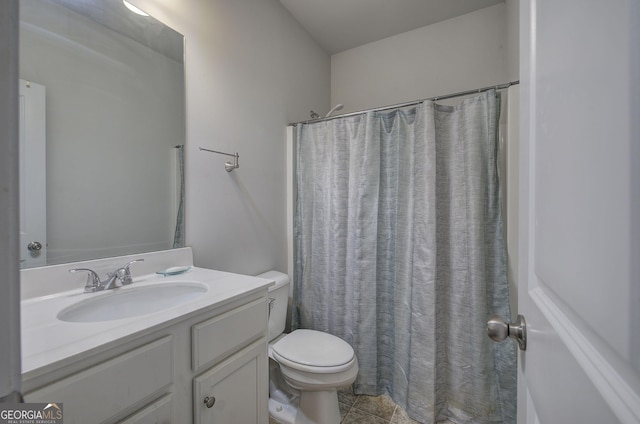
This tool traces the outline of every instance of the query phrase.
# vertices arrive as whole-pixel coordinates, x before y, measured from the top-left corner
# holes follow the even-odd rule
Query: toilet
[[[347,342],[330,334],[314,330],[299,329],[288,334],[284,333],[286,321],[290,281],[288,275],[275,271],[269,271],[257,277],[274,280],[276,284],[269,288],[269,320],[268,324],[269,338],[269,412],[272,417],[283,424],[338,424],[340,420],[337,392],[338,388],[349,386],[355,381],[358,371],[358,362],[353,349]]]

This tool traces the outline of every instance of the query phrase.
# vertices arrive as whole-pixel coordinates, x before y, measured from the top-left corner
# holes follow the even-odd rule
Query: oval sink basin
[[[58,315],[58,319],[69,322],[95,322],[115,320],[149,314],[171,308],[199,298],[207,291],[207,286],[196,282],[186,283],[163,283],[140,287],[127,287],[123,289],[115,289],[96,297],[79,302],[62,310]]]

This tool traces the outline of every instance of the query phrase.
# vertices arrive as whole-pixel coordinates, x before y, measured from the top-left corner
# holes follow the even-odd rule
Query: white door
[[[640,0],[521,0],[521,51],[520,264],[519,312],[527,318],[527,352],[520,352],[519,365],[521,380],[518,406],[527,416],[521,423],[640,423]]]
[[[20,174],[19,178],[20,190],[20,253],[21,267],[26,268],[46,265],[46,249],[47,245],[46,234],[46,132],[45,86],[20,79],[19,90],[19,122]]]

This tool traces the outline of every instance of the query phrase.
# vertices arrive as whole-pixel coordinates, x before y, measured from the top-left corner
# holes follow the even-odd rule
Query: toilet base
[[[295,424],[340,424],[340,419],[339,404],[337,394],[337,388],[319,391],[302,391],[300,397],[300,403],[298,412],[296,419]]]
[[[298,407],[297,402],[294,404],[283,403],[271,398],[268,401],[268,405],[269,415],[280,423],[285,424],[295,424],[295,419],[298,411]]]
[[[268,402],[269,413],[271,417],[284,424],[338,424],[341,420],[339,409],[337,389],[330,390],[301,392],[300,397],[295,399],[294,403],[281,402],[271,397]]]

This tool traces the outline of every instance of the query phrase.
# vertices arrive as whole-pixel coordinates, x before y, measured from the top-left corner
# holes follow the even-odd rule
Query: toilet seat
[[[355,355],[352,347],[342,339],[327,333],[313,330],[296,330],[276,342],[272,347],[272,353],[275,359],[280,363],[291,368],[312,373],[338,373],[349,369],[355,363]]]

